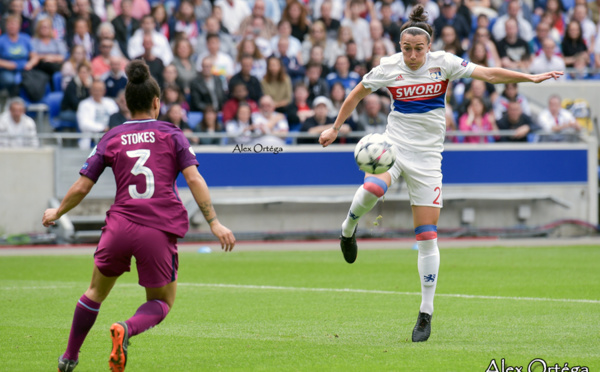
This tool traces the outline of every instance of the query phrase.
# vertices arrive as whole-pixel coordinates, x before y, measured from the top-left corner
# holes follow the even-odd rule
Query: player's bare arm
[[[221,248],[226,251],[230,251],[234,248],[235,242],[235,236],[229,229],[220,223],[211,201],[208,187],[204,179],[200,174],[195,166],[189,166],[182,171],[195,200],[198,205],[211,229],[211,231],[219,240],[221,244]]]
[[[55,225],[55,221],[75,207],[80,203],[91,190],[94,185],[94,181],[85,176],[81,176],[70,188],[58,208],[47,209],[44,213],[42,222],[45,227]]]
[[[553,71],[535,75],[527,74],[502,68],[492,68],[481,66],[477,66],[474,70],[471,75],[472,78],[485,81],[493,84],[506,83],[513,83],[528,82],[539,83],[549,79],[557,79],[565,73],[562,71]]]
[[[339,113],[333,126],[322,133],[319,139],[319,143],[324,147],[326,147],[334,141],[343,124],[356,108],[359,102],[366,96],[371,93],[370,89],[364,87],[363,83],[359,83],[350,93],[343,103]]]

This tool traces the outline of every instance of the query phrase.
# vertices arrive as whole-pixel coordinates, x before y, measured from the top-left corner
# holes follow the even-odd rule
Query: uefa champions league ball
[[[354,152],[355,160],[360,170],[372,174],[380,174],[389,170],[394,164],[395,160],[395,156],[392,145],[386,141],[386,138],[380,134],[368,134],[361,139],[356,146]]]

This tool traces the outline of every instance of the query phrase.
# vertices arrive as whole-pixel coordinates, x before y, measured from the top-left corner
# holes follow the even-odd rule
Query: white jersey
[[[384,87],[389,91],[392,101],[386,132],[387,136],[399,147],[407,150],[419,152],[426,151],[442,152],[446,129],[445,114],[445,99],[448,82],[456,79],[470,77],[476,65],[444,51],[427,53],[425,64],[417,71],[413,71],[405,64],[401,52],[381,59],[381,64],[373,69],[363,77],[362,84],[373,92]]]

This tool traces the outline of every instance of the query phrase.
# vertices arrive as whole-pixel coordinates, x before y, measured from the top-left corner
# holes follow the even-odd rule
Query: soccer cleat
[[[418,317],[417,322],[413,330],[412,337],[412,342],[420,342],[427,341],[430,335],[431,331],[431,323],[432,315],[423,312],[419,312],[419,316]]]
[[[58,372],[73,372],[78,363],[78,360],[71,360],[63,358],[61,355],[58,359]]]
[[[340,234],[340,246],[343,253],[344,258],[348,264],[354,263],[357,257],[357,248],[356,235],[357,227],[355,229],[352,236],[348,238]]]
[[[128,333],[128,325],[124,322],[118,322],[111,325],[110,331],[112,342],[112,350],[110,355],[109,364],[110,371],[115,372],[124,372],[127,361]]]

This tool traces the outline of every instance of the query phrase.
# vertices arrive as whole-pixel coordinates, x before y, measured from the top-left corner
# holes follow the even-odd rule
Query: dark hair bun
[[[148,67],[146,63],[142,60],[133,60],[126,66],[125,71],[129,82],[134,84],[138,84],[143,83],[149,79],[151,75]]]
[[[410,15],[409,16],[409,21],[415,22],[427,22],[428,18],[428,16],[424,8],[421,4],[417,4],[413,9]]]

